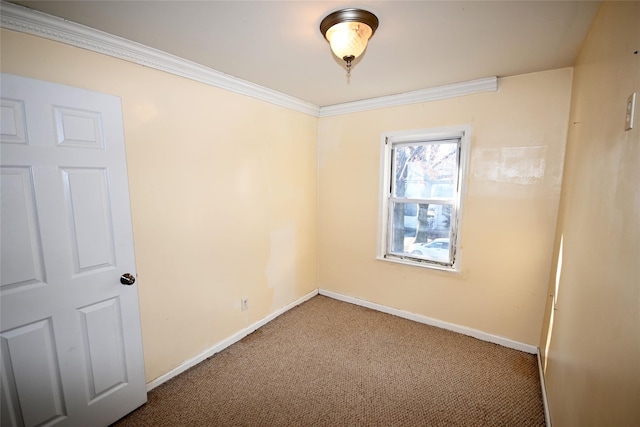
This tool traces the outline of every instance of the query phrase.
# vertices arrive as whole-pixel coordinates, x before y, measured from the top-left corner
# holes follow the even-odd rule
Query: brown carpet
[[[148,403],[118,422],[116,426],[470,426],[541,426],[545,424],[536,357],[528,354],[455,333],[321,296],[317,296],[272,321],[244,339],[151,391]]]

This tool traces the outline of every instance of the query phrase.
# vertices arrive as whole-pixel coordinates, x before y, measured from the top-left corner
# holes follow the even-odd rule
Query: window
[[[470,140],[470,129],[467,125],[452,128],[390,133],[382,134],[382,153],[381,206],[378,245],[378,258],[385,260],[451,271],[460,271],[459,225],[461,218],[462,198]]]

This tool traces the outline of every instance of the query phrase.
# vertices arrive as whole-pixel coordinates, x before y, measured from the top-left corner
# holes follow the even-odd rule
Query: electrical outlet
[[[248,309],[248,298],[245,298],[241,299],[241,310],[244,311]]]
[[[636,93],[634,92],[629,96],[627,100],[626,111],[625,126],[625,130],[631,130],[634,126],[634,120],[636,105]]]

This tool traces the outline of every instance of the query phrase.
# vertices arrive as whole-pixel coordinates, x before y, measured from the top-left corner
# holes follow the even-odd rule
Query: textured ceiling
[[[600,3],[593,1],[364,1],[357,2],[325,1],[15,1],[15,3],[60,17],[161,50],[228,74],[320,106],[324,106],[400,93],[491,76],[501,77],[563,67],[572,66]],[[344,7],[360,7],[376,13],[381,23],[363,56],[356,61],[349,79],[341,61],[334,57],[318,29],[320,21],[329,13]]]

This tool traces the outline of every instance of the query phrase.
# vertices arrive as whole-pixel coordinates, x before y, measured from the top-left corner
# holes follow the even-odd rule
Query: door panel
[[[70,240],[72,244],[74,266],[73,273],[79,274],[100,268],[114,268],[115,259],[114,248],[114,240],[111,216],[112,207],[109,200],[107,172],[105,168],[65,168],[61,170],[64,187],[66,207],[66,212],[69,222]]]
[[[0,103],[0,115],[1,119],[0,124],[0,142],[4,143],[27,144],[26,134],[27,135],[25,115],[24,103],[21,101],[3,98]]]
[[[2,351],[3,369],[7,376],[6,382],[3,378],[3,399],[7,399],[10,418],[14,420],[22,419],[25,426],[33,426],[62,419],[66,413],[62,391],[60,371],[55,346],[51,319],[45,319],[7,331],[1,334],[2,340]]]
[[[101,398],[106,394],[114,391],[122,385],[127,383],[127,373],[126,360],[124,352],[124,337],[121,319],[121,310],[119,298],[115,298],[79,309],[83,333],[83,339],[86,351],[89,356],[86,360],[86,366],[89,383],[90,401]]]
[[[2,292],[7,292],[27,285],[40,284],[45,280],[44,275],[40,239],[36,214],[33,181],[30,167],[1,167],[0,202],[2,219],[0,233],[3,241],[9,241],[14,243],[9,247],[2,245],[0,258],[1,266],[12,266],[12,268],[0,268]]]
[[[135,276],[135,268],[121,107],[117,97],[10,75],[1,74],[2,126],[0,130],[1,254],[0,323],[1,327],[2,427],[15,425],[106,426],[147,401],[138,302],[137,286],[120,285],[119,276],[127,271]]]
[[[102,137],[102,118],[100,113],[96,112],[72,109],[68,108],[54,107],[54,112],[56,120],[56,132],[58,145],[62,146],[92,148],[100,149],[104,148]]]

